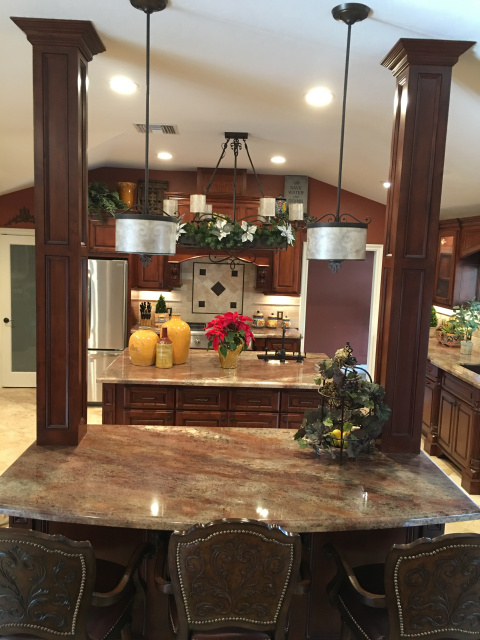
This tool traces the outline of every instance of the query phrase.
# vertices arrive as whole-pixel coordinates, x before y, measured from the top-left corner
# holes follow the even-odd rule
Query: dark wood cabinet
[[[276,351],[282,349],[282,338],[256,338],[252,345],[252,350],[257,351]],[[301,338],[285,338],[285,348],[286,352],[290,352],[295,353],[299,352],[300,348]]]
[[[480,493],[480,390],[444,371],[439,401],[438,430],[437,447],[436,454],[443,453],[459,466],[462,473],[462,486],[468,493]]]
[[[426,375],[424,394],[424,403],[422,421],[422,433],[425,437],[424,449],[430,455],[439,455],[441,451],[437,443],[438,433],[438,421],[440,401],[440,391],[441,387],[442,371],[428,360],[427,362]]]
[[[477,284],[480,244],[480,220],[474,224],[461,220],[446,220],[440,222],[436,269],[435,274],[433,303],[447,307],[451,307],[471,299],[477,294]]]
[[[319,397],[316,390],[294,389],[255,389],[240,387],[223,388],[179,385],[174,386],[103,384],[103,424],[141,424],[220,427],[267,428],[289,427],[297,429],[301,424],[305,409],[319,407]]]
[[[256,274],[255,289],[266,294],[287,295],[300,295],[301,291],[301,282],[302,260],[303,244],[302,233],[300,230],[297,234],[297,239],[294,245],[282,250],[270,254],[270,258],[267,265],[258,265]]]
[[[166,256],[160,255],[154,255],[151,262],[147,266],[143,266],[138,258],[131,261],[132,267],[132,288],[146,289],[151,290],[165,290],[166,274]]]
[[[90,217],[88,221],[88,254],[108,254],[115,253],[115,219],[108,214],[103,223]]]

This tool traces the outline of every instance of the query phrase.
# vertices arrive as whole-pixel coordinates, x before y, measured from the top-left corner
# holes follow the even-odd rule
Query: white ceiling
[[[337,184],[341,108],[347,27],[330,16],[336,0],[169,0],[168,8],[151,16],[152,52],[151,123],[176,124],[180,135],[151,134],[151,169],[194,169],[198,166],[215,166],[226,131],[248,131],[249,148],[258,173],[305,174],[333,185]],[[94,58],[89,67],[89,167],[110,166],[144,167],[144,137],[135,130],[132,123],[145,123],[145,15],[126,0],[0,0],[0,44],[2,97],[0,101],[0,194],[33,185],[32,73],[32,47],[9,16],[91,20],[108,50]],[[379,202],[387,200],[382,182],[388,175],[395,78],[379,63],[401,37],[480,41],[480,1],[464,0],[460,5],[449,0],[377,0],[368,19],[352,27],[351,58],[348,92],[343,181],[343,188]],[[480,214],[480,44],[463,54],[453,72],[442,208],[442,218]],[[316,85],[327,85],[336,99],[326,108],[312,108],[304,101],[304,94]],[[109,79],[118,74],[130,76],[140,87],[134,96],[120,96],[109,89]],[[275,168],[269,158],[277,153],[285,156],[288,162]],[[157,160],[156,153],[166,149],[175,156],[168,162]],[[238,166],[248,167],[248,160],[242,152]],[[231,166],[231,154],[227,155],[221,167]]]

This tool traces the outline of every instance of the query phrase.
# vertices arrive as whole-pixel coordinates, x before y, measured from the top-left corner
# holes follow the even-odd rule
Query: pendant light
[[[370,219],[362,222],[350,214],[340,214],[340,206],[341,192],[346,103],[350,49],[351,29],[352,25],[367,18],[370,12],[370,8],[364,4],[354,3],[345,3],[337,6],[331,11],[335,20],[343,21],[348,26],[344,82],[344,86],[341,129],[340,152],[337,195],[336,214],[327,214],[318,220],[306,225],[307,231],[306,259],[329,260],[329,266],[334,273],[339,269],[343,260],[365,260],[367,229]]]
[[[167,0],[130,0],[131,5],[137,9],[142,10],[146,15],[146,121],[145,144],[145,190],[144,203],[131,208],[127,212],[115,214],[116,252],[122,252],[139,254],[141,262],[146,267],[152,260],[152,255],[173,255],[176,251],[177,218],[166,215],[160,215],[149,212],[149,145],[150,123],[149,113],[150,91],[150,17],[153,12],[161,11],[167,7]]]

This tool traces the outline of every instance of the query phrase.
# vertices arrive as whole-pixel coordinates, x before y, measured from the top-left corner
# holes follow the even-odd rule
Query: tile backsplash
[[[291,319],[292,327],[298,328],[300,305],[300,296],[280,296],[266,295],[255,291],[256,267],[250,264],[240,265],[235,268],[237,274],[232,276],[230,266],[226,264],[213,264],[206,258],[187,261],[181,264],[182,287],[169,292],[162,292],[168,307],[172,307],[172,313],[180,315],[186,322],[209,322],[215,315],[229,311],[237,311],[252,318],[257,310],[263,313],[266,317],[272,313],[282,312]],[[140,316],[139,306],[141,301],[149,300],[154,310],[160,292],[136,291],[132,289],[132,310],[138,321]]]

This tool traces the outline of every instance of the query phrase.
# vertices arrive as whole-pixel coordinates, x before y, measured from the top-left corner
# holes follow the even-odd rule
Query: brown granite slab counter
[[[166,530],[183,529],[197,522],[204,523],[220,518],[251,518],[281,525],[292,531],[310,532],[382,529],[480,519],[480,509],[424,453],[418,455],[374,453],[355,462],[347,461],[341,466],[328,455],[318,456],[311,450],[301,450],[289,430],[101,425],[89,426],[87,434],[77,447],[30,446],[0,478],[0,513],[26,518],[130,528]]]
[[[174,385],[228,387],[254,387],[304,389],[316,389],[314,382],[316,362],[327,358],[325,354],[307,354],[307,358],[301,363],[291,360],[284,363],[274,360],[264,361],[257,358],[257,352],[245,351],[240,355],[237,369],[221,369],[218,353],[212,350],[191,350],[186,363],[181,365],[175,365],[169,369],[159,369],[154,366],[142,367],[131,365],[127,349],[97,378],[97,382],[119,384]]]
[[[474,349],[471,355],[461,355],[459,347],[447,347],[438,343],[436,339],[432,338],[429,341],[428,358],[434,365],[468,383],[477,388],[480,388],[480,375],[473,372],[461,366],[461,364],[480,364],[480,351]]]

